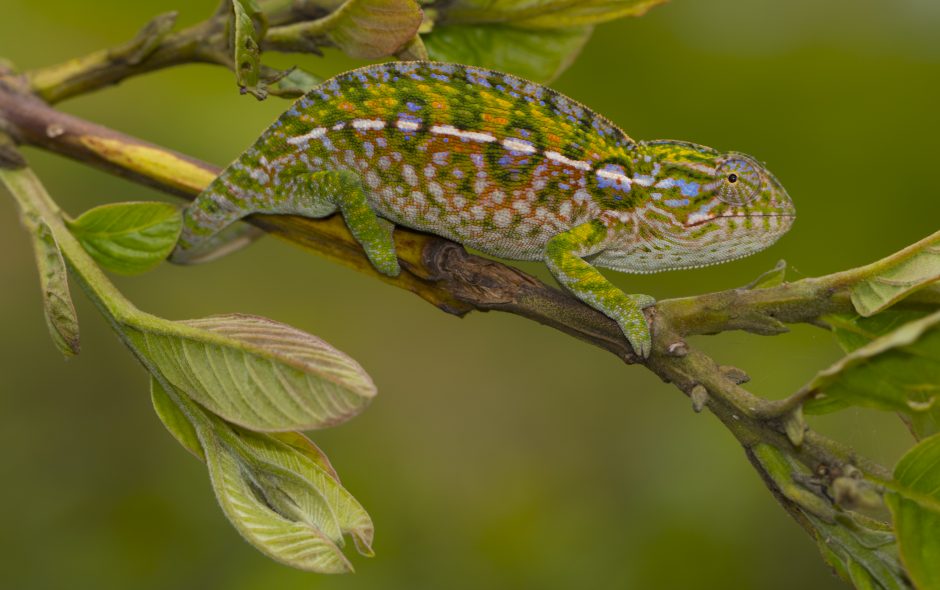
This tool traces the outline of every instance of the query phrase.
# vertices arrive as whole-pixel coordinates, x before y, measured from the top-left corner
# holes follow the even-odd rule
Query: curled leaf
[[[87,252],[104,268],[120,274],[136,274],[149,270],[167,257],[175,245],[181,229],[182,219],[179,208],[171,204],[156,202],[129,202],[105,205],[93,208],[67,224],[69,228]]]
[[[50,334],[57,348],[67,357],[78,354],[80,349],[79,328],[77,316],[70,294],[66,266],[52,232],[44,221],[39,220],[33,235],[34,249],[43,297],[45,317]]]
[[[882,261],[874,264],[879,268],[873,275],[855,284],[851,290],[851,296],[854,307],[862,316],[871,316],[899,301],[914,291],[940,279],[940,232],[937,232]]]
[[[232,12],[231,43],[233,47],[236,77],[237,81],[243,92],[250,93],[260,100],[266,97],[266,92],[263,86],[259,84],[261,67],[260,60],[261,51],[260,46],[260,39],[264,38],[266,23],[263,14],[254,0],[232,0]]]
[[[325,573],[341,573],[352,569],[340,550],[343,534],[350,534],[362,554],[372,555],[373,524],[367,513],[351,494],[341,486],[324,454],[300,433],[257,433],[231,425],[203,411],[176,392],[174,399],[153,379],[151,394],[158,415],[176,439],[208,464],[217,497],[226,515],[249,542],[273,558],[298,568]]]
[[[125,333],[151,367],[176,388],[225,420],[254,430],[269,431],[303,430],[326,427],[340,423],[359,413],[377,393],[372,380],[356,361],[318,338],[289,326],[261,317],[236,314],[179,322],[156,319],[125,327]]]

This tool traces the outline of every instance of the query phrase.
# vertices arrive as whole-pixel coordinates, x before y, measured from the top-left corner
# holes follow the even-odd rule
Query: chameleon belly
[[[349,169],[359,172],[374,210],[394,223],[441,235],[496,256],[513,259],[541,259],[548,239],[598,215],[603,201],[629,198],[628,193],[617,194],[616,181],[597,177],[595,171],[603,161],[612,170],[627,158],[633,142],[610,122],[572,100],[545,87],[505,74],[450,64],[396,62],[366,67],[334,78],[300,100],[273,125],[252,149],[219,179],[244,200],[273,191],[291,175],[319,169]],[[280,154],[275,159],[262,154]]]

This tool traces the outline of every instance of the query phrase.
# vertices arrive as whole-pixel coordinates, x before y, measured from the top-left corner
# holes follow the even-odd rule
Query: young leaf
[[[498,24],[483,24],[472,26],[450,25],[437,26],[424,40],[428,53],[432,60],[453,62],[490,68],[515,74],[528,79],[545,83],[554,79],[572,63],[590,36],[592,30],[589,26],[551,30],[525,30]]]
[[[253,432],[228,424],[193,405],[188,405],[184,412],[154,378],[151,383],[151,395],[158,415],[177,440],[201,459],[205,459],[200,435],[204,439],[208,431],[242,466],[242,471],[254,487],[256,496],[261,495],[267,507],[286,519],[304,522],[323,534],[334,543],[342,543],[342,534],[350,534],[362,554],[372,555],[373,524],[368,514],[349,492],[341,486],[326,457],[310,440],[298,433],[284,433],[266,434]],[[240,528],[240,524],[227,512],[228,517]],[[256,545],[254,537],[246,535]],[[270,552],[261,546],[261,551]]]
[[[271,558],[290,566],[319,573],[344,573],[352,571],[352,566],[334,542],[322,531],[307,521],[299,519],[293,514],[282,514],[275,510],[274,504],[282,505],[290,501],[285,498],[275,499],[277,492],[289,495],[296,486],[290,485],[290,491],[278,489],[276,479],[257,480],[257,471],[240,458],[236,450],[223,444],[211,431],[202,430],[200,436],[212,485],[219,503],[227,517],[246,540]]]
[[[896,590],[908,590],[903,569],[899,560],[896,539],[890,530],[883,529],[881,524],[851,513],[839,514],[834,522],[829,523],[811,514],[804,513],[813,527],[818,547],[826,560],[844,580],[851,582],[857,589]]]
[[[914,291],[940,279],[940,231],[888,258],[877,273],[853,286],[851,292],[851,296],[854,307],[860,314],[867,317],[875,314],[907,296]]]
[[[340,423],[359,413],[377,393],[372,380],[357,362],[320,339],[289,326],[262,317],[232,314],[179,322],[172,322],[151,317],[151,321],[125,325],[124,332],[153,370],[159,372],[167,381],[206,408],[228,421],[254,430],[269,431],[303,430],[326,427]]]
[[[783,283],[786,275],[787,265],[786,260],[780,260],[773,268],[763,273],[742,288],[752,290],[774,287]]]
[[[855,350],[827,369],[819,373],[804,389],[808,394],[816,394],[803,405],[808,413],[827,413],[849,405],[858,405],[905,414],[911,421],[913,429],[918,436],[932,435],[940,416],[940,321],[940,311],[925,317],[909,322]]]
[[[902,558],[908,573],[917,588],[940,588],[940,499],[940,435],[934,435],[919,443],[902,458],[896,467],[894,474],[896,485],[891,492],[885,494],[885,500],[893,516]]]
[[[334,12],[323,19],[320,25],[328,37],[338,48],[351,57],[365,59],[375,59],[390,56],[403,47],[413,38],[422,22],[423,14],[415,0],[348,0]]]
[[[53,341],[59,350],[67,357],[78,354],[80,349],[78,318],[70,294],[66,267],[61,253],[49,228],[44,221],[39,220],[33,235],[34,251],[38,269],[43,297],[46,323]]]
[[[250,93],[260,100],[266,97],[266,90],[259,84],[260,78],[260,40],[265,36],[265,21],[264,16],[254,0],[232,0],[232,31],[231,40],[234,50],[235,69],[237,81],[243,92]]]
[[[182,220],[179,208],[171,204],[155,202],[131,202],[105,205],[93,208],[67,224],[69,228],[89,254],[104,268],[120,274],[135,274],[143,272],[160,263],[173,249],[180,233]]]

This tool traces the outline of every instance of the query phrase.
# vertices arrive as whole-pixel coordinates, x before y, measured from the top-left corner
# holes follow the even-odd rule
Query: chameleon
[[[209,260],[248,241],[248,225],[234,223],[250,214],[288,214],[319,218],[339,213],[375,269],[393,277],[400,272],[392,235],[395,224],[432,233],[503,259],[544,261],[557,281],[578,299],[616,321],[636,354],[648,358],[653,341],[643,309],[656,303],[650,295],[624,293],[596,269],[600,267],[634,274],[705,266],[744,257],[770,246],[791,227],[796,212],[788,193],[766,167],[750,156],[675,140],[634,141],[615,124],[576,101],[545,86],[515,76],[477,67],[437,62],[389,62],[345,72],[312,89],[287,110],[183,211],[183,230],[169,260],[184,264]]]

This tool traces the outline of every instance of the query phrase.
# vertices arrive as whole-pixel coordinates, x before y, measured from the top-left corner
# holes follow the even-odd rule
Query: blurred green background
[[[694,415],[685,397],[647,372],[534,323],[494,312],[455,319],[403,292],[270,239],[217,263],[196,268],[162,267],[146,276],[116,281],[142,309],[176,319],[237,311],[265,315],[317,334],[359,359],[378,383],[381,394],[364,414],[346,425],[313,435],[376,521],[376,559],[355,558],[356,575],[322,578],[277,566],[243,542],[215,505],[204,468],[169,437],[150,409],[145,374],[79,293],[75,293],[82,325],[83,353],[65,363],[47,337],[29,242],[17,223],[11,198],[0,200],[0,440],[4,475],[0,493],[0,586],[7,588],[571,588],[840,588],[807,536],[777,506],[730,435],[709,415]],[[934,0],[675,0],[644,17],[600,26],[580,57],[553,86],[607,115],[636,139],[676,138],[748,152],[767,162],[787,187],[800,213],[794,228],[776,247],[746,260],[708,269],[642,277],[613,274],[618,286],[663,298],[739,286],[785,257],[797,278],[836,271],[881,257],[936,230],[940,214],[937,180],[940,128],[940,4]],[[221,165],[235,158],[287,104],[239,96],[231,73],[207,66],[187,66],[146,76],[63,104],[65,110]],[[151,15],[179,7],[184,25],[209,15],[217,0],[63,1],[4,0],[0,16],[0,54],[24,69],[57,62],[124,41]],[[744,367],[753,376],[752,391],[771,397],[787,395],[840,354],[826,332],[797,326],[790,335],[772,338],[730,333],[694,341],[722,362]],[[73,214],[102,202],[163,196],[62,159],[30,149],[26,153],[54,196]],[[896,417],[853,410],[811,424],[889,465],[911,442]],[[332,55],[326,60],[295,56],[279,59],[329,76],[356,63]]]

